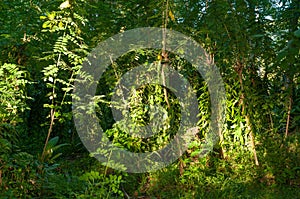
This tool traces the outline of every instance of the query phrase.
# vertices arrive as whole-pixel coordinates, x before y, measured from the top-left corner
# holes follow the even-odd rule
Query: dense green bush
[[[23,125],[22,114],[28,108],[26,102],[29,99],[26,96],[26,85],[29,83],[26,79],[26,73],[20,66],[13,64],[5,64],[0,67],[0,190],[4,197],[23,197],[36,189],[36,180],[34,166],[34,159],[32,155],[21,150],[22,143],[20,139],[20,134],[24,132],[20,129]]]
[[[141,2],[135,1],[123,1],[45,0],[17,1],[1,0],[0,5],[0,134],[0,198],[192,198],[299,198],[300,174],[300,88],[299,59],[300,37],[299,4],[298,0],[282,1],[243,1],[166,0]],[[178,99],[170,90],[160,85],[149,84],[132,90],[130,97],[123,102],[129,104],[132,126],[113,119],[111,108],[114,104],[111,100],[118,82],[125,73],[140,65],[149,64],[155,69],[160,70],[163,64],[168,64],[185,77],[194,89],[198,100],[199,119],[198,124],[199,132],[190,145],[186,153],[171,165],[155,172],[139,174],[128,174],[111,169],[91,157],[98,154],[89,154],[80,141],[73,123],[72,106],[72,95],[75,77],[79,73],[87,55],[98,43],[111,36],[129,29],[148,26],[155,27],[164,27],[179,31],[191,37],[206,49],[208,58],[214,61],[223,78],[226,92],[226,104],[225,127],[219,134],[220,140],[207,156],[199,158],[200,148],[208,131],[210,123],[210,94],[204,78],[184,59],[170,52],[166,60],[166,50],[141,49],[127,53],[111,63],[98,82],[97,93],[99,101],[94,104],[100,124],[109,138],[115,145],[133,152],[153,151],[163,147],[175,136],[180,120],[180,111]],[[144,139],[129,135],[125,129],[147,125],[155,116],[155,127],[163,124],[164,128],[157,135]],[[155,105],[162,106],[162,115],[156,116]]]

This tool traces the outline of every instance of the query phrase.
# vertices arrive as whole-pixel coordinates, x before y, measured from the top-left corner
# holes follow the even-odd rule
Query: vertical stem
[[[45,142],[42,154],[41,160],[44,161],[46,150],[46,148],[48,144],[48,142],[50,138],[51,133],[53,128],[54,122],[55,116],[54,118],[55,112],[56,111],[52,108],[50,112],[50,119],[51,117],[50,121],[50,125],[48,131],[47,137]]]
[[[249,133],[252,150],[254,158],[255,164],[255,165],[259,166],[259,163],[256,151],[255,142],[252,125],[250,119],[249,115],[246,113],[245,112],[245,91],[244,91],[242,75],[243,67],[242,63],[238,62],[236,68],[235,68],[237,73],[238,73],[239,80],[241,88],[241,96],[242,112],[244,116],[245,114],[245,118],[247,129]]]
[[[44,146],[41,158],[41,161],[44,161],[46,150],[46,148],[48,144],[53,128],[55,117],[55,110],[53,106],[50,111],[50,125],[49,127],[47,137]],[[54,106],[55,102],[55,89],[56,79],[54,79],[53,83],[52,94],[52,98],[51,105]],[[59,52],[56,64],[57,69],[60,65],[60,62],[62,54],[62,52]],[[65,28],[65,32],[64,30],[63,37],[67,36],[66,35],[66,31],[68,26],[68,23],[66,23]]]
[[[168,99],[168,95],[166,87],[166,82],[164,70],[167,66],[166,62],[165,64],[164,62],[162,69],[161,76],[162,74],[162,79],[163,83],[162,81],[164,88],[164,94],[165,100],[167,104],[168,109],[170,109],[170,104]]]
[[[290,93],[289,99],[288,112],[286,124],[285,137],[289,136],[288,135],[290,120],[290,116],[292,105],[292,96]]]
[[[163,23],[162,36],[163,40],[162,45],[163,43],[162,52],[162,58],[164,63],[162,65],[162,69],[161,73],[164,89],[164,94],[165,100],[167,104],[167,106],[170,110],[170,104],[168,98],[168,94],[166,88],[166,80],[165,76],[164,69],[166,69],[168,65],[168,53],[166,51],[166,41],[167,43],[166,36],[166,30],[168,22],[168,0],[167,0],[166,4],[166,8],[164,12],[163,10]]]
[[[222,132],[222,128],[221,130],[220,128],[218,133],[219,137],[220,141],[219,139],[220,154],[222,159],[225,159],[226,157],[225,153],[225,149],[223,147],[224,137]]]
[[[253,154],[255,162],[255,165],[259,166],[259,163],[256,151],[255,145],[255,141],[253,132],[252,127],[249,116],[247,115],[245,116],[246,118],[247,130],[248,128],[251,143],[252,151],[253,149]]]
[[[223,145],[224,139],[223,132],[222,134],[222,129],[220,128],[218,128],[218,134],[219,138],[218,151],[220,153],[220,157],[223,159],[225,159],[225,150],[222,145]],[[207,59],[207,63],[208,63],[212,66],[214,63],[214,55],[212,52],[208,54],[206,54]],[[219,110],[222,108],[220,107],[217,109]],[[221,117],[223,116],[219,116],[217,117]],[[209,51],[211,51],[210,48]]]
[[[108,167],[110,167],[108,165],[112,154],[112,150],[111,149],[108,157],[107,163],[105,167],[104,175],[107,176]]]

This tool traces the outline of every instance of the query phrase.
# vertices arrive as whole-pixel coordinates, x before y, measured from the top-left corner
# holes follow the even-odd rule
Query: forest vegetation
[[[300,4],[297,0],[127,0],[0,0],[0,170],[0,198],[147,198],[160,199],[167,198],[300,198]],[[89,54],[102,42],[117,34],[143,27],[165,28],[179,32],[191,38],[203,47],[220,72],[226,95],[223,127],[218,134],[218,141],[209,153],[200,157],[202,143],[209,131],[211,111],[210,93],[207,83],[198,71],[185,59],[164,49],[139,49],[131,51],[112,61],[98,81],[94,106],[104,134],[116,145],[135,153],[154,151],[165,145],[174,137],[180,121],[180,108],[178,100],[171,90],[159,85],[151,84],[140,87],[127,101],[131,106],[132,119],[138,126],[150,123],[149,107],[159,104],[171,125],[148,139],[131,136],[112,117],[111,102],[117,83],[126,72],[145,63],[155,63],[162,67],[166,62],[188,80],[196,94],[199,112],[197,124],[199,130],[182,156],[164,168],[142,173],[132,173],[104,164],[96,159],[83,143],[74,124],[73,103],[72,98],[81,98],[73,93],[77,75],[84,75],[82,68]],[[89,107],[84,107],[86,112],[90,111]]]

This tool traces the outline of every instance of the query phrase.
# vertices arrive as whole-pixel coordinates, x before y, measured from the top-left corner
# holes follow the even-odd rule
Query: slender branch
[[[290,94],[289,99],[288,112],[286,124],[285,135],[286,138],[288,135],[290,122],[290,118],[292,106],[292,97]]]
[[[44,146],[41,158],[41,161],[44,161],[46,150],[46,148],[48,144],[53,128],[55,117],[55,111],[54,107],[51,107],[50,114],[50,125],[48,131],[46,140]],[[55,102],[55,90],[56,80],[54,80],[53,83],[52,94],[51,105],[54,106]],[[56,64],[57,69],[60,65],[60,62],[62,54],[62,52],[59,52],[58,57]],[[65,32],[64,30],[63,37],[67,36],[66,35],[66,31],[68,24],[67,22],[65,26]]]
[[[54,123],[55,115],[55,110],[52,108],[50,111],[51,118],[50,119],[50,125],[48,131],[47,137],[45,142],[42,155],[41,159],[43,162],[45,157],[46,151],[46,150],[50,137],[53,127]]]
[[[163,19],[164,17],[163,24],[162,35],[163,39],[162,55],[163,62],[161,72],[162,81],[164,88],[164,94],[165,100],[167,104],[168,109],[170,109],[170,104],[168,99],[168,95],[166,87],[166,80],[164,70],[167,68],[169,60],[168,59],[168,53],[166,52],[167,34],[166,35],[168,20],[168,0],[167,0],[166,4],[166,8],[164,12],[163,10]]]

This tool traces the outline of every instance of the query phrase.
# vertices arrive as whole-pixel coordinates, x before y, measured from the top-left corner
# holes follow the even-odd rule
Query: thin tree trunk
[[[248,115],[246,115],[246,120],[247,128],[249,132],[250,139],[251,145],[253,152],[254,159],[255,163],[255,165],[259,166],[259,163],[256,151],[255,142],[254,135],[252,130],[252,126]]]
[[[288,112],[286,125],[285,136],[286,138],[288,136],[290,121],[290,115],[292,107],[292,97],[290,94],[289,99]]]
[[[161,75],[163,83],[164,88],[163,88],[165,100],[167,104],[168,109],[170,109],[170,104],[168,99],[168,95],[166,87],[166,80],[164,70],[168,67],[169,57],[168,59],[168,54],[166,51],[167,37],[166,30],[167,32],[168,18],[168,0],[167,0],[166,5],[166,7],[164,11],[163,12],[163,24],[162,35],[163,39],[162,44],[163,44],[162,49],[162,54],[161,52],[162,60],[160,61],[164,62],[162,64],[162,68]]]
[[[49,127],[47,136],[44,146],[41,158],[41,161],[44,161],[45,156],[46,152],[46,149],[50,138],[50,134],[51,135],[54,123],[55,115],[55,110],[53,109],[51,109],[50,118],[51,118],[50,122],[50,126]]]
[[[249,115],[246,113],[245,112],[246,107],[245,106],[245,93],[243,85],[242,73],[243,69],[243,65],[239,62],[238,62],[235,69],[238,74],[240,86],[241,86],[241,102],[240,100],[242,107],[242,114],[245,115],[245,119],[247,128],[247,130],[249,133],[250,141],[252,149],[253,157],[254,157],[255,165],[259,166],[259,163],[256,151],[255,141],[252,124],[251,123]]]

